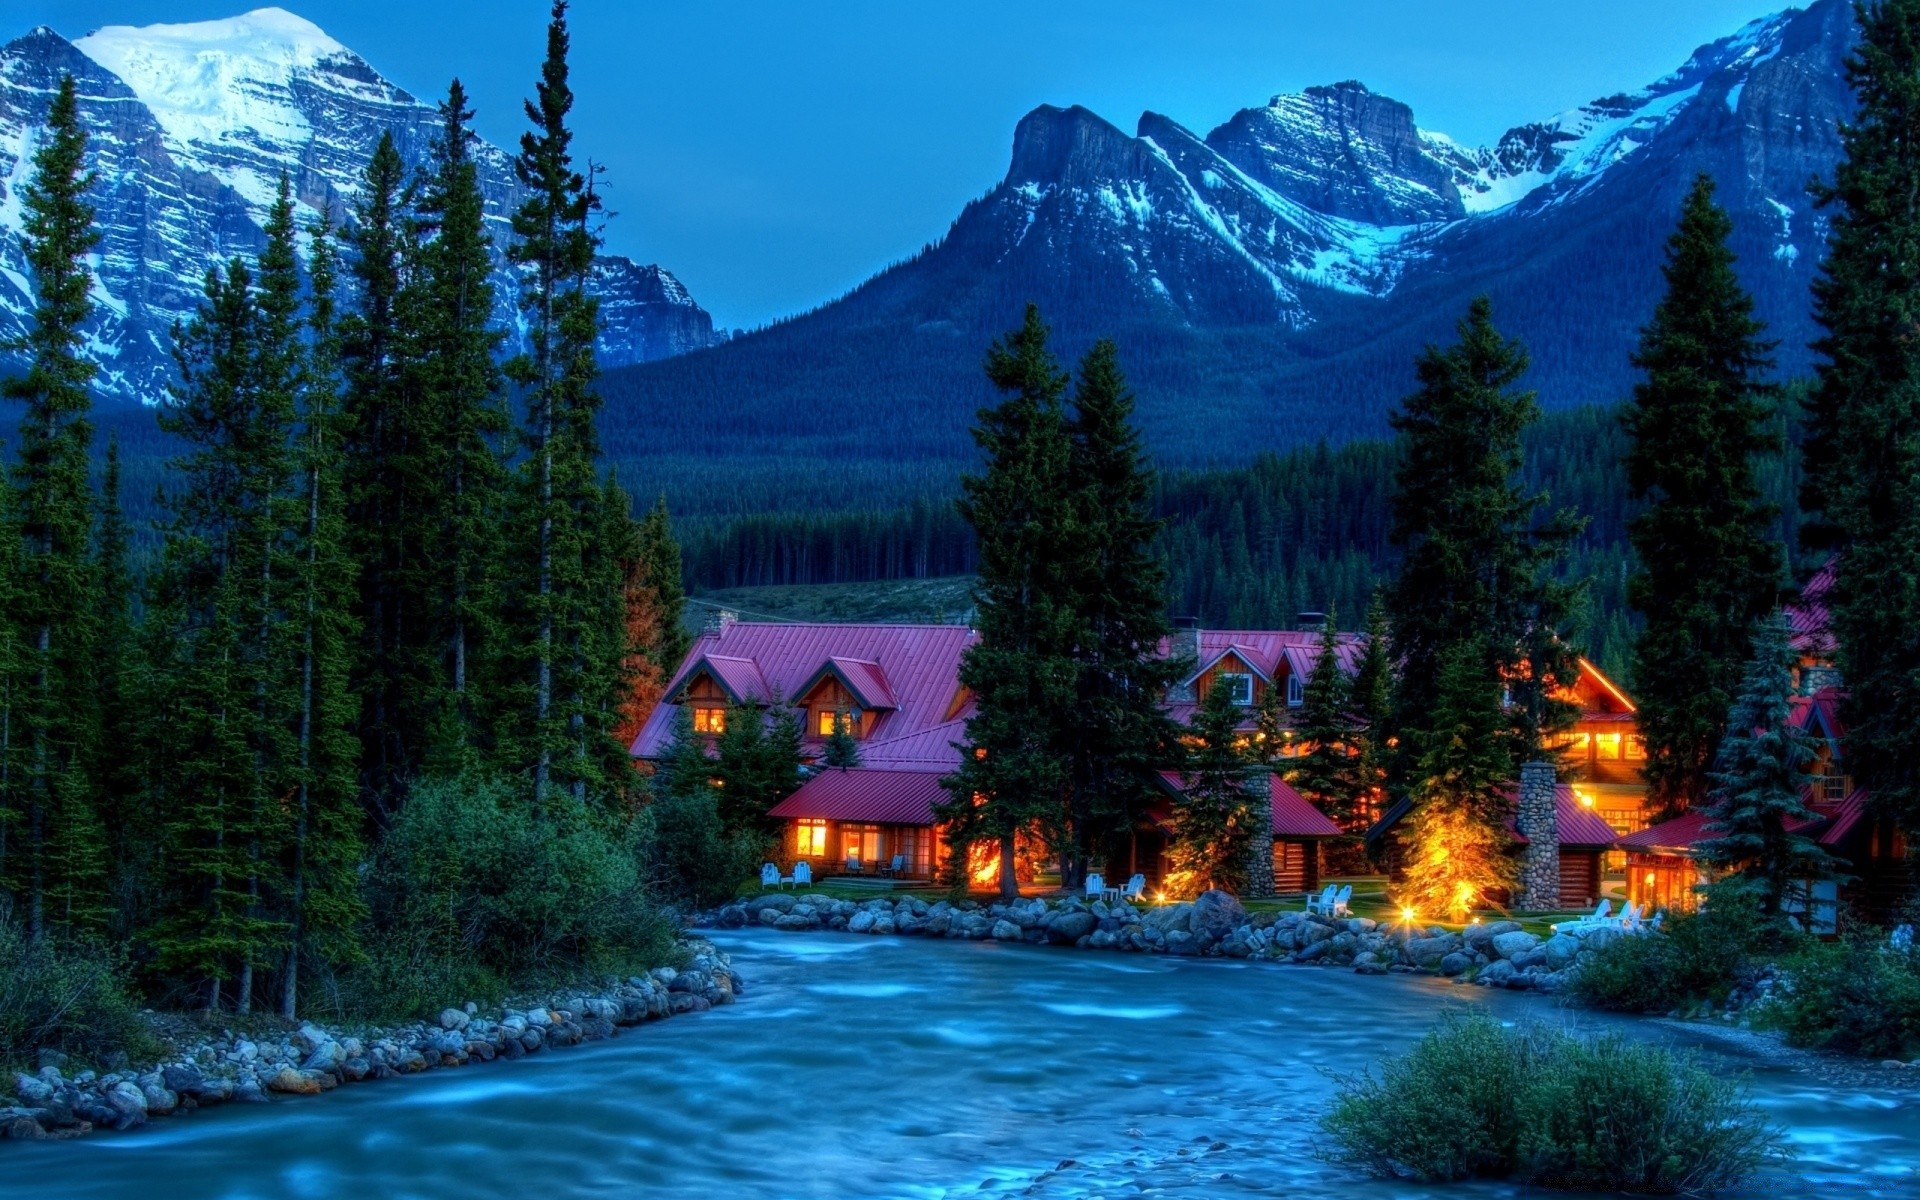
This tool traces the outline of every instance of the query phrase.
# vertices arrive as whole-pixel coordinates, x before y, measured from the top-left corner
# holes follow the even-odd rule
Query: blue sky
[[[1680,64],[1692,49],[1782,5],[1753,0],[1283,0],[966,0],[845,0],[577,0],[574,16],[578,149],[608,166],[609,249],[670,267],[724,326],[753,326],[824,302],[943,233],[962,205],[1002,177],[1015,122],[1038,103],[1085,104],[1129,132],[1143,108],[1162,112],[1200,132],[1275,93],[1353,77],[1412,105],[1419,123],[1473,145],[1490,141],[1510,126],[1652,81]],[[475,96],[482,134],[511,146],[541,53],[546,6],[541,0],[282,0],[412,92],[434,98],[457,73]],[[247,0],[0,0],[0,34],[11,36],[43,22],[74,38],[102,25],[203,20],[245,12]]]

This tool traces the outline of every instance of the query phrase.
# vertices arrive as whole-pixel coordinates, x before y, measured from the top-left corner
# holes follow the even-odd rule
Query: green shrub
[[[1758,1012],[1763,1023],[1782,1030],[1794,1044],[1871,1057],[1907,1059],[1920,1052],[1920,954],[1892,950],[1884,933],[1874,932],[1840,942],[1810,944],[1783,960],[1784,983]]]
[[[689,788],[660,788],[645,815],[648,826],[653,880],[664,896],[702,909],[722,904],[738,895],[744,882],[753,877],[766,857],[766,838],[745,829],[730,835],[725,830],[714,791],[705,787]]]
[[[344,984],[350,1008],[373,1015],[428,1013],[456,1000],[497,998],[507,990],[590,974],[623,974],[669,962],[675,953],[672,923],[652,903],[643,870],[643,831],[639,822],[610,823],[556,791],[537,819],[521,787],[499,779],[466,776],[418,783],[377,849],[368,890],[374,930],[366,939],[368,959]]]
[[[1694,1195],[1733,1186],[1785,1153],[1781,1131],[1762,1120],[1738,1082],[1718,1077],[1686,1057],[1611,1035],[1584,1041],[1536,1024],[1506,1029],[1485,1014],[1447,1017],[1409,1054],[1383,1062],[1376,1073],[1336,1078],[1342,1092],[1321,1124],[1336,1146],[1330,1157],[1383,1175],[1435,1182],[1492,1177],[1545,1187]]]
[[[36,943],[0,900],[0,1063],[25,1065],[39,1048],[53,1048],[93,1062],[114,1049],[138,1058],[156,1055],[161,1049],[123,983],[124,963],[105,946],[51,937]]]
[[[1585,958],[1573,978],[1571,996],[1580,1003],[1613,1011],[1643,1013],[1664,1013],[1724,1001],[1736,986],[1756,976],[1759,954],[1780,941],[1780,931],[1762,920],[1752,905],[1728,895],[1716,897],[1711,907],[1696,914],[1678,916],[1659,933],[1620,936]]]

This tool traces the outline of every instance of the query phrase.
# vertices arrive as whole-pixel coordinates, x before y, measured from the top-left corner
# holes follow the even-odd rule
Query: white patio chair
[[[778,887],[781,881],[781,877],[778,867],[772,862],[763,863],[760,874],[760,883],[762,888],[769,889]]]
[[[1596,906],[1594,912],[1586,916],[1554,924],[1552,928],[1554,932],[1572,932],[1586,929],[1605,923],[1611,910],[1611,899],[1602,899]]]
[[[1634,904],[1628,904],[1613,921],[1607,923],[1615,925],[1624,930],[1635,930],[1639,928],[1641,921],[1642,910],[1641,906]]]
[[[1086,898],[1095,899],[1103,897],[1106,888],[1103,877],[1100,873],[1090,873],[1086,876],[1084,887]]]
[[[811,888],[812,882],[811,867],[808,861],[800,861],[795,864],[793,874],[788,879],[796,888],[803,887]]]
[[[1333,915],[1344,916],[1348,914],[1348,908],[1353,889],[1351,885],[1347,885],[1340,888],[1333,898],[1331,911]]]
[[[1309,897],[1306,904],[1306,910],[1311,913],[1331,914],[1332,904],[1338,888],[1334,885],[1328,885],[1323,891],[1318,898]]]
[[[856,876],[863,874],[862,859],[857,855],[849,855],[844,862],[845,874]]]
[[[1144,896],[1146,881],[1144,874],[1136,874],[1132,875],[1122,892],[1122,898],[1130,902],[1140,899]]]

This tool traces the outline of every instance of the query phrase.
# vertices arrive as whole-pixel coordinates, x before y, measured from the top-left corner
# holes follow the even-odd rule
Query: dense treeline
[[[313,1003],[389,1013],[494,991],[541,972],[651,965],[664,950],[665,925],[654,913],[660,843],[626,744],[683,648],[681,565],[663,506],[638,521],[597,445],[596,307],[585,287],[597,239],[595,183],[571,147],[565,0],[554,5],[544,64],[515,167],[528,195],[512,223],[527,351],[501,361],[502,332],[491,327],[490,261],[465,91],[452,83],[428,165],[410,177],[388,136],[374,154],[351,212],[299,226],[290,181],[281,178],[260,257],[209,269],[199,312],[175,333],[180,381],[157,421],[172,457],[151,502],[147,553],[135,561],[118,443],[110,441],[96,482],[80,330],[89,310],[90,184],[71,80],[62,82],[26,193],[26,246],[38,297],[27,372],[4,385],[19,406],[17,445],[0,505],[0,921],[46,952],[109,960],[137,992],[214,1011],[271,1007],[293,1019]]]
[[[1291,627],[1299,612],[1336,610],[1358,617],[1398,559],[1389,535],[1389,505],[1396,451],[1392,442],[1368,440],[1261,456],[1247,466],[1160,475],[1150,504],[1166,525],[1159,544],[1169,573],[1171,610],[1217,627]],[[775,584],[843,583],[971,573],[977,561],[970,532],[947,503],[924,499],[905,509],[682,520],[688,582],[695,591]],[[1627,528],[1643,504],[1633,499],[1623,461],[1630,446],[1616,409],[1585,408],[1545,414],[1523,434],[1522,483],[1588,519],[1564,563],[1567,576],[1591,581],[1581,646],[1609,671],[1628,678],[1634,622],[1625,591],[1632,561]],[[1763,455],[1755,465],[1764,495],[1779,511],[1772,533],[1786,544],[1797,521],[1798,455]],[[1784,441],[1803,386],[1785,389],[1771,428]]]

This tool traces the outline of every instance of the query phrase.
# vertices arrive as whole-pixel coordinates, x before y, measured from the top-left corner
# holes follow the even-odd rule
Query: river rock
[[[1491,940],[1492,954],[1500,958],[1511,960],[1534,949],[1539,943],[1539,938],[1532,933],[1516,929],[1497,934]]]
[[[1022,935],[1022,928],[1017,924],[1003,917],[995,922],[991,929],[991,935],[995,940],[1004,941],[1018,941]]]
[[[1047,932],[1049,941],[1057,945],[1070,945],[1076,943],[1080,937],[1091,935],[1098,926],[1099,918],[1089,911],[1079,910],[1061,913],[1048,925]]]
[[[1203,948],[1199,938],[1186,930],[1174,929],[1163,934],[1163,944],[1166,953],[1177,956],[1191,956],[1200,954]]]
[[[472,1018],[461,1009],[448,1007],[440,1012],[437,1022],[444,1031],[458,1031],[466,1029]]]
[[[1507,986],[1518,976],[1518,972],[1510,961],[1502,959],[1493,961],[1479,971],[1475,981],[1486,986]]]
[[[1454,977],[1463,974],[1474,965],[1474,959],[1469,955],[1461,951],[1455,951],[1443,957],[1438,964],[1438,969],[1441,975],[1448,977]]]
[[[1461,941],[1451,934],[1438,937],[1411,939],[1404,946],[1405,958],[1414,965],[1425,968],[1438,967],[1444,958],[1460,949]]]
[[[1517,921],[1502,920],[1495,922],[1471,925],[1464,931],[1463,937],[1468,947],[1476,952],[1487,954],[1489,958],[1495,957],[1492,947],[1493,939],[1506,933],[1521,931],[1522,927]]]
[[[111,1123],[115,1129],[127,1129],[146,1122],[148,1115],[148,1106],[146,1096],[138,1086],[130,1081],[120,1080],[103,1089],[101,1095],[102,1102],[113,1113]]]
[[[797,901],[793,895],[782,893],[770,893],[750,899],[745,906],[748,912],[758,915],[770,910],[783,914],[791,910]]]
[[[1564,969],[1575,961],[1583,946],[1581,940],[1564,933],[1557,933],[1548,939],[1544,946],[1546,964],[1550,970],[1558,971]]]

